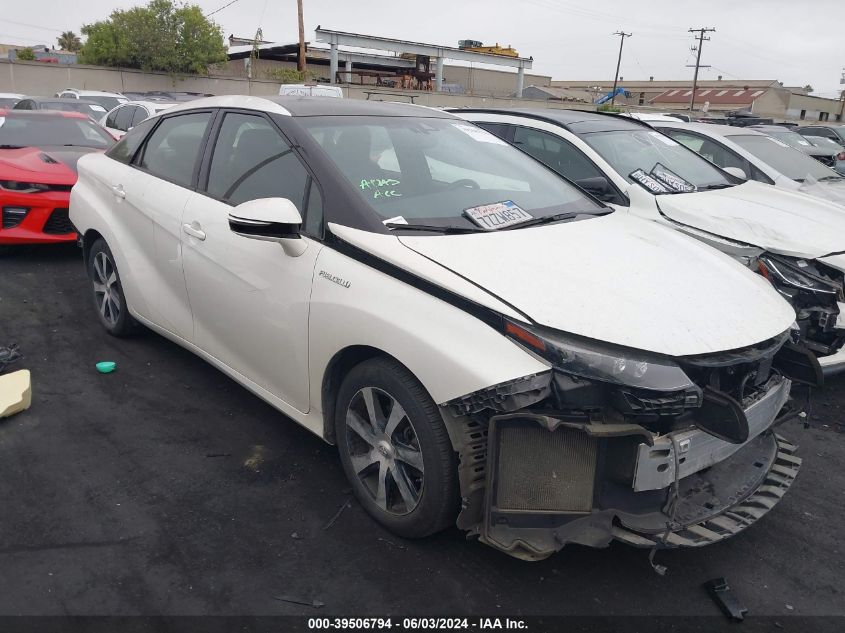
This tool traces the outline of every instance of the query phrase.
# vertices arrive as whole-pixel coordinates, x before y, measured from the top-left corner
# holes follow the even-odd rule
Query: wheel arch
[[[336,411],[337,392],[344,378],[352,368],[368,360],[381,357],[390,358],[405,367],[412,375],[417,376],[407,366],[394,356],[385,351],[378,348],[366,345],[350,345],[338,351],[329,361],[324,371],[321,386],[321,400],[323,431],[323,438],[331,444],[335,444],[334,418]]]
[[[94,229],[89,229],[83,234],[82,239],[83,261],[86,266],[87,266],[92,245],[99,239],[105,240],[101,233],[100,233]]]

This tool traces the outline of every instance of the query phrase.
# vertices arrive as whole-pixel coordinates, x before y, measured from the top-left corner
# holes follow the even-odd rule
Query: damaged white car
[[[723,171],[677,141],[644,124],[626,117],[572,110],[461,110],[454,112],[503,138],[617,209],[669,226],[696,238],[732,256],[771,281],[781,294],[793,305],[804,342],[817,356],[826,376],[845,371],[845,209],[836,203],[738,177],[733,163]],[[840,180],[835,172],[795,150],[785,148],[814,169]],[[720,127],[718,125],[653,123],[680,129]],[[731,128],[761,138],[768,145],[768,137],[743,128]],[[755,167],[745,165],[752,179]]]
[[[794,446],[774,433],[774,425],[789,416],[792,381],[813,381],[813,357],[791,342],[792,309],[763,279],[698,241],[605,207],[498,138],[447,113],[407,105],[315,98],[229,96],[199,100],[170,109],[136,126],[107,154],[82,157],[69,214],[80,235],[97,316],[108,332],[125,336],[141,323],[196,353],[318,436],[337,445],[344,469],[361,504],[377,521],[406,538],[429,535],[455,523],[494,547],[526,559],[544,558],[570,542],[603,547],[613,539],[648,547],[708,544],[737,533],[767,513],[787,491],[801,465]]]

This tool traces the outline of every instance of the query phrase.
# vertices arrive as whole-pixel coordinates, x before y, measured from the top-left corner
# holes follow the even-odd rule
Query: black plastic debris
[[[16,344],[12,344],[7,347],[0,347],[0,374],[5,370],[6,366],[23,357]]]
[[[707,581],[704,586],[710,594],[712,598],[726,615],[733,620],[742,621],[747,613],[747,609],[741,605],[731,590],[726,578],[722,577]]]
[[[311,599],[311,600],[294,596],[282,595],[277,596],[272,596],[275,600],[288,603],[306,606],[314,608],[320,608],[326,605],[321,600]]]

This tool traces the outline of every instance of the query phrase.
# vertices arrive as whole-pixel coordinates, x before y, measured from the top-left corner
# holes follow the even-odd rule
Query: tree
[[[808,84],[803,87],[804,92],[809,93],[815,92],[814,91],[814,89],[812,85]]]
[[[205,17],[199,6],[183,4],[177,5],[170,0],[152,0],[147,6],[113,11],[108,19],[83,26],[81,31],[87,38],[79,53],[80,63],[141,69],[147,71],[164,71],[174,73],[206,73],[209,65],[226,60],[226,49],[223,43],[223,35],[219,26]]]
[[[80,50],[82,46],[81,39],[72,31],[65,31],[57,39],[57,43],[60,49],[72,52],[76,52]]]
[[[17,49],[16,59],[23,61],[33,61],[37,59],[32,48],[24,48],[22,49]]]

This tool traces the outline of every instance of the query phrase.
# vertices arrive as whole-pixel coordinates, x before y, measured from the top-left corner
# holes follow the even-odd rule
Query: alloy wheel
[[[345,418],[347,428],[346,439],[351,465],[356,475],[371,498],[381,510],[394,515],[407,515],[417,507],[422,494],[424,479],[423,460],[418,437],[411,421],[401,404],[387,392],[374,387],[365,387],[356,392],[349,404]]]
[[[96,253],[93,262],[94,275],[93,284],[96,303],[101,316],[109,326],[115,326],[120,316],[121,306],[121,299],[118,287],[117,273],[114,265],[107,253],[101,251]]]

